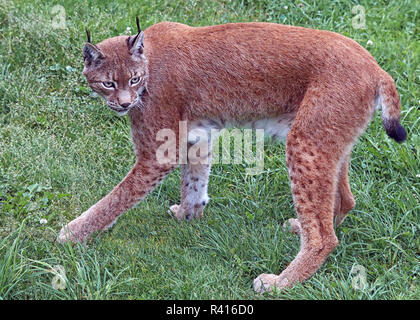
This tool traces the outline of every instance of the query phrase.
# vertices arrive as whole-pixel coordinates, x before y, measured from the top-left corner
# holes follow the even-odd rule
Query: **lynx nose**
[[[120,104],[122,107],[126,108],[130,106],[130,103],[124,103]]]

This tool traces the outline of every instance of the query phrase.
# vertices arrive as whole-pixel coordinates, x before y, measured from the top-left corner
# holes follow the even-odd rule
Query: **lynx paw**
[[[73,242],[82,242],[86,240],[90,237],[90,233],[85,231],[83,227],[82,229],[83,223],[83,222],[78,219],[75,219],[68,224],[62,228],[57,238],[57,242],[63,243],[68,241]]]
[[[203,210],[187,211],[184,209],[179,205],[172,205],[168,211],[168,214],[173,217],[179,220],[185,220],[183,219],[189,220],[187,221],[194,219],[192,218],[201,219],[203,216]]]
[[[282,279],[279,275],[271,274],[260,274],[254,281],[253,286],[254,290],[258,293],[271,292],[274,288],[281,289],[287,287],[288,283],[288,279]]]
[[[183,220],[185,217],[183,213],[182,213],[180,209],[180,205],[175,205],[177,204],[173,205],[169,208],[168,213],[171,216],[179,220]]]
[[[291,232],[295,234],[299,235],[300,233],[301,226],[299,221],[296,219],[292,218],[283,223],[283,229],[286,230],[287,230],[290,225],[291,227]]]

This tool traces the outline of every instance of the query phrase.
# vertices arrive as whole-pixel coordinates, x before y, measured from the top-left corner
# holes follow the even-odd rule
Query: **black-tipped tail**
[[[388,119],[384,119],[383,122],[386,132],[389,137],[393,139],[397,142],[400,143],[406,140],[407,136],[406,130],[402,127],[399,121],[400,120],[392,119],[394,120]]]

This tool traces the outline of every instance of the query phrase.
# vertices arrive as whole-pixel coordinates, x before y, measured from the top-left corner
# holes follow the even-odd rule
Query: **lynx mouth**
[[[126,115],[131,108],[132,107],[131,105],[128,107],[124,108],[111,106],[112,105],[108,105],[111,109],[115,111],[119,116],[123,116]]]
[[[137,97],[129,106],[125,107],[120,106],[116,104],[107,103],[108,107],[112,109],[114,111],[120,116],[124,116],[125,115],[133,108],[142,106],[142,101],[140,97]]]
[[[117,114],[120,116],[125,116],[128,112],[130,108],[126,108],[126,109],[119,111],[117,111]]]

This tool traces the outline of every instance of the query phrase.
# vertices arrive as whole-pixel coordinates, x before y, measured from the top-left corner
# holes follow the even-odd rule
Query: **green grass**
[[[117,0],[78,2],[63,0],[59,2],[66,10],[67,29],[52,29],[52,6],[49,1],[0,0],[0,298],[7,299],[378,299],[419,299],[419,223],[420,201],[419,64],[419,1],[374,1],[226,1]],[[135,15],[140,17],[142,28],[164,20],[183,22],[194,26],[243,21],[268,21],[336,31],[354,39],[369,50],[381,66],[395,78],[403,106],[402,123],[408,132],[408,140],[399,146],[386,136],[378,113],[353,150],[350,178],[357,205],[337,231],[340,243],[320,270],[308,281],[282,293],[255,295],[252,289],[252,280],[261,273],[279,273],[295,256],[299,248],[299,238],[281,229],[282,222],[295,215],[284,158],[284,145],[278,144],[266,145],[264,173],[246,177],[244,165],[214,165],[208,190],[212,200],[206,210],[204,220],[189,223],[173,221],[166,212],[169,206],[179,201],[179,170],[175,171],[141,203],[121,217],[114,228],[96,237],[86,246],[55,243],[55,238],[60,228],[104,196],[123,178],[135,161],[129,134],[128,119],[118,117],[91,94],[81,73],[83,66],[81,49],[85,41],[84,29],[89,27],[94,42],[126,32],[128,26],[135,30]],[[356,264],[366,268],[368,286],[361,290],[353,289],[351,271]],[[358,3],[366,8],[366,29],[353,29],[351,8]],[[67,280],[65,289],[54,289],[51,282],[56,275],[51,270],[58,265],[64,266]],[[40,224],[40,219],[47,219],[47,224]]]

